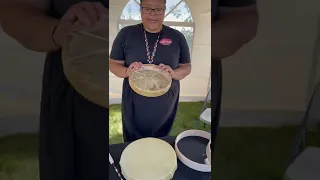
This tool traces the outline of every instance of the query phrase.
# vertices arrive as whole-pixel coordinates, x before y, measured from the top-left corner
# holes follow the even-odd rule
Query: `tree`
[[[193,30],[193,28],[185,28],[185,27],[181,29],[181,33],[184,34],[185,37],[190,50],[192,49],[193,41],[193,33],[194,35]]]

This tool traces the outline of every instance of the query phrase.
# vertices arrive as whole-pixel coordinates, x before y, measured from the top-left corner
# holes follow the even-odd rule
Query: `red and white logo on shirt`
[[[164,38],[160,40],[160,44],[165,45],[170,45],[172,42],[172,40],[167,38]]]

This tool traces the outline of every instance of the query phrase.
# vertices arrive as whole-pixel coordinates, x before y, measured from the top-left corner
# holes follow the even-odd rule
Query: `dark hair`
[[[164,4],[166,5],[166,0],[164,0]],[[140,4],[141,4],[143,0],[140,0]]]

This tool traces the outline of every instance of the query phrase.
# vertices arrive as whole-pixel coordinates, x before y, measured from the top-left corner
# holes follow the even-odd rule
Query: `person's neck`
[[[162,29],[162,25],[159,29],[155,30],[149,30],[148,28],[144,27],[145,30],[150,33],[159,33]]]

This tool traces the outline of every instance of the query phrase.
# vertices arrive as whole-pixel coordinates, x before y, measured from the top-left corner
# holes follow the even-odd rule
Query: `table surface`
[[[173,178],[173,180],[210,180],[211,178],[211,173],[206,173],[197,171],[190,168],[185,165],[178,159],[178,167]],[[130,143],[122,143],[120,144],[114,144],[109,146],[109,152],[112,156],[118,169],[121,171],[118,164],[120,160],[121,155],[123,151],[127,146]],[[112,165],[110,163],[109,166],[109,179],[112,180],[119,180],[119,178]],[[175,137],[171,136],[168,137],[160,138],[167,142],[173,147],[174,147]]]

